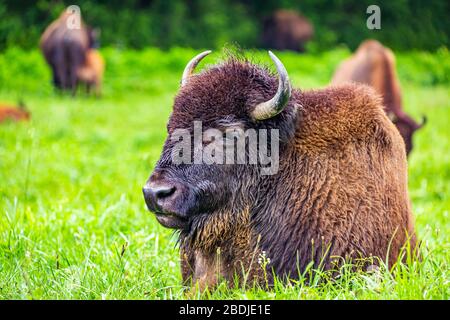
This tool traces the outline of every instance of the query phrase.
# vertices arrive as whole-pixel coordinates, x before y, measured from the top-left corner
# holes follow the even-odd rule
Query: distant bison
[[[30,114],[23,103],[20,103],[18,107],[8,105],[0,104],[0,123],[1,123],[8,120],[15,121],[26,121],[30,119]]]
[[[264,47],[280,50],[289,50],[301,52],[305,51],[305,44],[313,37],[314,31],[312,24],[305,17],[294,11],[286,10],[278,10],[271,16],[264,21],[263,26],[262,42]]]
[[[382,109],[382,103],[373,89],[364,85],[350,84],[312,91],[291,90],[288,74],[281,62],[270,52],[278,72],[278,79],[265,69],[243,60],[231,58],[196,75],[192,74],[195,67],[208,52],[204,52],[191,60],[186,67],[167,127],[168,135],[160,159],[143,189],[146,204],[162,225],[179,230],[182,277],[186,283],[192,281],[202,288],[215,285],[220,276],[233,283],[234,275],[238,275],[241,282],[255,281],[264,283],[262,269],[266,266],[268,282],[273,283],[272,271],[281,278],[298,278],[311,261],[315,267],[333,268],[339,258],[356,261],[360,258],[367,258],[366,263],[377,264],[376,259],[369,261],[371,257],[388,258],[390,263],[397,259],[403,245],[410,241],[411,248],[415,248],[414,225],[407,188],[407,169],[406,156],[401,137]],[[278,138],[270,140],[270,148],[278,143],[278,171],[273,174],[262,175],[264,163],[228,164],[195,162],[196,150],[227,145],[233,139],[220,140],[227,130],[267,133]],[[181,140],[194,143],[192,149],[177,149]],[[255,149],[250,148],[250,139],[246,139],[245,157],[251,157]],[[196,143],[195,131],[200,120],[204,131]],[[193,153],[195,163],[178,162],[180,155],[190,160]],[[205,133],[213,129],[219,140],[211,140]],[[181,132],[194,135],[194,139],[178,139]],[[256,146],[262,151],[261,134]],[[242,154],[231,154],[231,159],[239,158]]]
[[[80,18],[79,25],[70,28],[70,19],[74,18],[72,12],[65,10],[56,21],[52,22],[46,29],[40,39],[40,46],[44,56],[52,71],[53,77],[53,82],[56,88],[64,90],[71,90],[73,94],[76,92],[77,82],[77,71],[85,62],[87,51],[94,46],[95,40],[95,34],[92,29],[88,28]]]
[[[93,89],[97,96],[101,96],[101,88],[104,70],[104,61],[99,51],[94,49],[87,50],[85,63],[77,70],[77,77],[78,81],[86,84],[87,91],[88,93]]]
[[[402,110],[402,101],[400,84],[396,74],[395,57],[391,50],[385,47],[375,40],[367,40],[361,44],[353,56],[341,63],[334,75],[332,80],[332,84],[339,84],[351,81],[368,84],[374,88],[377,92],[383,96],[383,103],[385,111],[396,126],[404,140],[407,154],[410,153],[413,147],[413,133],[425,124],[426,118],[424,117],[422,123],[418,124]]]

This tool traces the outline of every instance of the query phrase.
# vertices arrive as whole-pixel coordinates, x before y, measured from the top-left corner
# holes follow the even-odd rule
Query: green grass
[[[141,189],[159,156],[165,136],[165,127],[184,65],[197,51],[175,48],[166,53],[153,48],[140,52],[103,49],[107,63],[103,98],[56,96],[52,91],[49,72],[38,51],[24,52],[18,49],[12,49],[0,54],[0,102],[15,102],[22,96],[32,113],[32,120],[28,123],[8,123],[0,125],[0,299],[168,299],[186,298],[181,282],[175,237],[170,230],[161,227],[146,209],[141,193]],[[423,114],[428,115],[428,125],[415,135],[415,148],[409,159],[409,187],[419,235],[426,245],[424,261],[400,266],[393,272],[384,271],[371,275],[347,271],[336,281],[319,281],[317,277],[308,286],[302,281],[292,285],[277,284],[273,290],[251,289],[229,289],[223,284],[215,291],[195,298],[229,299],[450,299],[449,253],[450,167],[450,107],[448,51],[443,50],[439,53],[402,53],[398,58],[406,111],[417,119]],[[278,54],[289,71],[295,86],[306,89],[326,86],[337,63],[349,54],[344,48],[316,55]],[[254,52],[255,60],[270,64],[266,52]],[[216,54],[206,59],[207,63],[215,63],[221,54]]]

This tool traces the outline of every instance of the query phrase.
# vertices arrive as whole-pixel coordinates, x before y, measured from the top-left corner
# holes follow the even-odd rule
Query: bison
[[[383,101],[384,109],[399,131],[403,139],[406,146],[406,151],[408,156],[413,147],[413,133],[422,127],[426,122],[426,118],[424,116],[421,124],[419,124],[403,111],[400,85],[396,74],[395,59],[394,55],[390,49],[385,47],[377,41],[373,40],[365,40],[359,47],[354,55],[348,59],[342,62],[335,72],[331,82],[333,84],[339,84],[350,81],[368,84],[374,88],[377,92],[383,96]]]
[[[7,105],[1,105],[0,103],[0,123],[1,123],[7,120],[18,121],[26,121],[30,119],[30,112],[26,109],[25,105],[21,102],[18,107]]]
[[[95,45],[95,34],[94,30],[86,26],[80,17],[80,25],[73,28],[69,28],[71,19],[73,18],[73,13],[66,9],[56,21],[52,22],[46,29],[42,35],[40,41],[40,47],[45,59],[50,66],[52,71],[54,85],[57,89],[70,90],[75,94],[77,85],[77,70],[82,67],[85,62],[87,51]]]
[[[104,61],[99,51],[94,49],[87,50],[85,63],[77,71],[77,77],[78,81],[86,84],[86,87],[88,94],[93,88],[96,95],[99,96],[101,95],[101,87],[104,70]]]
[[[262,43],[265,48],[270,48],[280,50],[290,50],[300,52],[305,51],[305,44],[313,37],[314,31],[312,24],[305,17],[294,11],[288,10],[278,10],[271,16],[265,20],[263,24]]]
[[[291,89],[288,73],[279,59],[269,51],[277,69],[278,77],[245,59],[232,56],[221,63],[194,75],[193,70],[209,50],[193,58],[186,66],[167,126],[168,134],[161,156],[142,190],[148,208],[162,225],[179,231],[182,277],[185,283],[197,285],[201,288],[215,286],[220,278],[233,282],[236,274],[241,283],[273,283],[273,274],[285,280],[298,278],[311,262],[314,266],[331,269],[343,259],[354,261],[365,259],[376,265],[376,257],[392,262],[398,259],[403,246],[408,245],[415,248],[414,222],[407,189],[407,168],[406,155],[401,136],[384,112],[381,100],[374,90],[365,85],[348,84],[310,91]],[[269,143],[279,143],[278,171],[271,174],[262,174],[263,163],[232,163],[179,162],[177,156],[179,152],[177,132],[193,133],[199,120],[205,133],[210,129],[216,130],[219,136],[228,129],[269,132],[279,137]],[[204,135],[187,153],[195,152],[197,147],[206,148],[215,142]],[[253,149],[245,148],[246,156],[251,156]],[[258,148],[263,147],[258,139]]]

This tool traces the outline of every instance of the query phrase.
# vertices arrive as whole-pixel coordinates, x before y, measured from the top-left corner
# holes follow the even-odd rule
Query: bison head
[[[197,147],[208,148],[228,145],[230,131],[238,134],[247,133],[249,129],[257,133],[266,130],[270,149],[273,143],[279,143],[281,154],[284,142],[292,136],[294,131],[292,118],[296,115],[294,103],[290,102],[291,88],[288,75],[283,65],[275,55],[269,52],[278,72],[278,76],[273,75],[265,69],[236,58],[231,58],[196,75],[192,74],[195,67],[211,51],[206,51],[196,56],[187,64],[182,77],[180,90],[175,99],[173,110],[167,125],[168,136],[165,142],[160,159],[143,189],[144,197],[148,208],[155,213],[158,221],[166,227],[180,229],[186,232],[195,228],[219,212],[231,212],[237,208],[247,208],[251,204],[257,203],[257,189],[262,187],[261,168],[265,165],[259,162],[251,164],[239,162],[237,158],[243,156],[236,153],[232,155],[235,163],[223,162],[206,163],[194,160]],[[174,160],[174,154],[178,154],[179,132],[191,134],[188,139],[192,148],[183,151],[191,163],[180,163]],[[256,151],[251,148],[247,135],[244,152],[247,160]],[[195,141],[196,124],[200,124],[203,133],[197,145]],[[214,133],[208,136],[207,132]]]
[[[391,116],[391,118],[404,140],[407,156],[412,151],[413,147],[413,136],[414,132],[421,128],[426,124],[427,119],[424,115],[420,124],[407,115],[403,113],[398,116]]]

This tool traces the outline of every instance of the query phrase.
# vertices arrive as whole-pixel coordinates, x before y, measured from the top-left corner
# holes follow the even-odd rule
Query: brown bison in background
[[[26,121],[30,119],[30,114],[23,103],[19,103],[18,107],[2,104],[0,102],[0,123],[1,123],[8,120],[15,121]]]
[[[411,247],[415,248],[414,224],[407,188],[407,167],[405,151],[401,136],[386,115],[378,95],[369,86],[349,84],[311,91],[291,90],[288,74],[280,61],[271,53],[278,71],[278,78],[252,63],[233,58],[193,76],[193,68],[208,52],[204,52],[190,61],[183,74],[182,86],[174,102],[173,110],[168,123],[168,136],[158,163],[143,189],[146,203],[161,225],[180,230],[181,268],[184,281],[198,283],[201,288],[215,285],[221,276],[233,283],[234,274],[238,275],[241,282],[253,280],[264,284],[262,266],[258,264],[258,257],[266,255],[268,281],[272,284],[272,269],[278,277],[298,278],[311,261],[315,267],[323,266],[328,269],[342,262],[339,257],[357,262],[359,258],[368,258],[364,263],[377,265],[377,260],[369,261],[369,257],[388,258],[390,265],[397,259],[403,245],[410,240]],[[173,136],[178,128],[193,132],[193,122],[202,120],[203,131],[213,127],[222,132],[228,128],[279,130],[279,171],[272,175],[261,175],[262,164],[202,164],[175,163],[172,156],[176,151]]]
[[[77,70],[85,64],[86,56],[87,51],[94,46],[95,40],[95,34],[93,30],[89,28],[81,20],[79,28],[69,28],[70,23],[69,19],[73,19],[73,14],[66,9],[56,21],[52,22],[46,29],[41,37],[40,44],[41,49],[46,60],[50,66],[53,74],[53,82],[56,88],[64,90],[70,90],[75,94],[78,80],[77,75]]]
[[[416,123],[413,119],[402,110],[402,101],[400,84],[396,72],[395,59],[394,55],[390,49],[385,47],[377,41],[373,40],[367,40],[362,43],[352,57],[342,62],[336,71],[332,79],[332,84],[340,84],[351,81],[367,84],[373,87],[378,93],[382,95],[384,108],[389,118],[393,121],[404,140],[407,154],[409,154],[413,147],[413,133],[424,125],[426,118],[424,117],[421,124]]]
[[[263,28],[262,42],[264,47],[279,50],[289,50],[303,52],[305,49],[305,45],[313,36],[314,32],[312,24],[305,17],[294,11],[286,10],[278,10],[270,17],[264,21]]]

